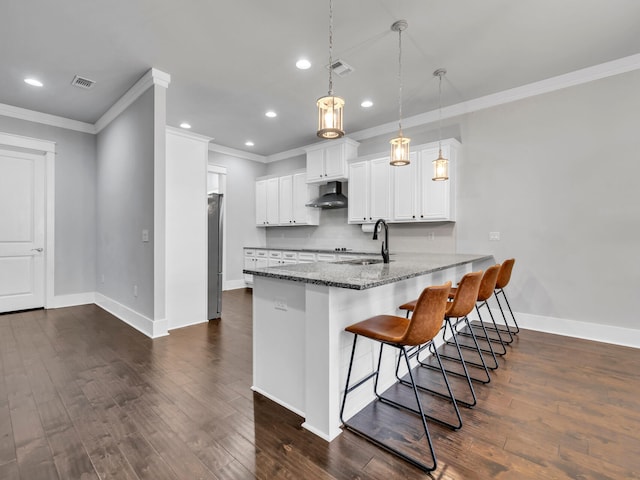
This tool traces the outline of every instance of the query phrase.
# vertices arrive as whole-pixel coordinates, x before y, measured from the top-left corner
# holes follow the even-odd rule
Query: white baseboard
[[[62,308],[81,305],[91,304],[95,303],[95,292],[87,292],[83,293],[63,295],[55,295],[50,302],[49,301],[45,308],[51,309]]]
[[[560,335],[636,348],[640,348],[640,329],[632,329],[621,327],[545,316],[515,312],[516,321],[521,328]],[[505,324],[499,309],[492,309],[493,317],[497,323]],[[507,310],[506,314],[511,326],[513,325]],[[475,313],[469,317],[478,318]],[[489,320],[482,315],[484,320]]]
[[[244,288],[247,286],[243,278],[238,280],[229,280],[225,281],[223,285],[223,289],[224,291],[237,289]]]
[[[95,295],[95,303],[102,308],[137,330],[151,338],[155,338],[168,335],[167,324],[166,319],[158,320],[153,320],[137,312],[106,296],[96,292]]]
[[[174,326],[172,326],[167,330],[170,331],[174,330],[176,329],[183,328],[199,324],[206,323],[209,321],[206,319],[204,320],[198,320],[191,322],[187,322],[187,323]]]
[[[251,390],[260,394],[274,402],[284,407],[294,413],[305,419],[305,413],[298,409],[270,394],[264,391],[258,387],[251,386]]]

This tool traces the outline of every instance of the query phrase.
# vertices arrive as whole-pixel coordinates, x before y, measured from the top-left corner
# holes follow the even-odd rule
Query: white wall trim
[[[168,126],[166,127],[167,133],[171,133],[175,135],[194,140],[208,143],[213,139],[210,137],[188,131],[184,129]]]
[[[96,296],[95,292],[87,292],[83,293],[72,294],[62,295],[58,295],[54,296],[52,300],[47,307],[51,309],[62,308],[96,303]]]
[[[235,280],[228,280],[224,281],[223,285],[223,289],[224,291],[245,288],[247,286],[244,280],[245,279],[239,279]]]
[[[567,319],[515,312],[515,316],[519,326],[525,329],[583,339],[635,348],[640,348],[640,329],[633,329],[615,326]],[[499,309],[492,308],[492,313],[497,323],[505,324]],[[508,312],[506,312],[511,326],[513,326]],[[489,319],[483,317],[485,322]],[[477,319],[475,312],[473,316]]]
[[[157,69],[152,68],[143,75],[126,93],[109,108],[95,124],[95,133],[99,133],[136,100],[148,89],[154,85],[158,85],[167,88],[170,82],[170,75]]]
[[[209,143],[209,151],[223,154],[256,162],[261,163],[267,163],[267,157],[261,155],[255,154],[232,148],[213,143]]]
[[[169,332],[174,330],[183,328],[200,324],[204,323],[208,323],[209,319],[206,319],[202,320],[198,320],[191,322],[189,322],[182,324],[174,326],[168,329]]]
[[[12,134],[0,132],[0,145],[22,148],[44,153],[49,152],[55,153],[56,143],[52,141],[44,140],[35,138]]]
[[[294,413],[304,418],[306,414],[302,411],[285,402],[255,386],[251,386],[251,390],[283,406]],[[322,436],[324,439],[324,435],[319,435]]]
[[[44,124],[52,126],[91,134],[95,134],[96,130],[94,124],[74,120],[58,116],[27,109],[4,104],[0,104],[0,115],[32,122]]]
[[[104,295],[96,292],[95,295],[95,303],[100,307],[137,330],[151,338],[155,338],[168,335],[167,324],[166,320],[157,320],[155,321]]]

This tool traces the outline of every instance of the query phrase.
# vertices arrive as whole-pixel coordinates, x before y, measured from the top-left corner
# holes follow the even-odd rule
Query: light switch
[[[145,230],[142,230],[142,241],[145,242],[149,242],[149,232],[147,229],[143,229]]]

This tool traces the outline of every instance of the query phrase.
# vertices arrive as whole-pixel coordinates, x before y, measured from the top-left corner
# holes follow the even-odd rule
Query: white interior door
[[[45,157],[33,154],[0,150],[0,312],[43,307],[45,294],[45,264],[44,260],[45,230]]]

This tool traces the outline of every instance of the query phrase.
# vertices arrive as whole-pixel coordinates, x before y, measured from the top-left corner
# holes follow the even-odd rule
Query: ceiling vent
[[[96,82],[92,80],[85,78],[76,75],[73,79],[71,83],[74,86],[85,89],[89,89],[93,87]]]
[[[343,61],[338,59],[330,66],[335,74],[341,77],[346,76],[350,74],[354,71],[353,67],[352,67]]]

